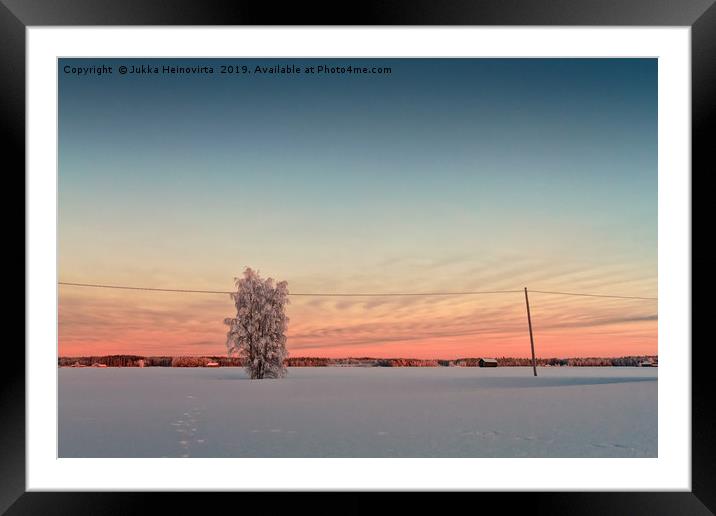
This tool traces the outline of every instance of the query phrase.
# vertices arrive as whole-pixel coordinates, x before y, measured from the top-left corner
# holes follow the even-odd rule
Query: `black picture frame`
[[[0,119],[6,164],[4,177],[19,177],[25,166],[25,28],[31,26],[136,25],[377,25],[686,26],[691,27],[692,59],[692,176],[704,176],[715,168],[711,141],[716,115],[716,7],[713,0],[621,0],[457,0],[441,2],[430,0],[394,1],[366,0],[344,3],[294,3],[279,7],[269,2],[173,0],[0,0]],[[238,511],[259,494],[237,493],[42,493],[25,491],[25,354],[7,344],[0,391],[0,514],[129,514],[149,512],[155,504],[172,514],[197,514],[243,497]],[[451,495],[449,505],[466,499],[480,511],[487,501],[536,514],[716,514],[716,454],[714,441],[715,405],[710,396],[710,347],[708,342],[692,342],[692,492],[488,493]],[[340,512],[364,512],[383,505],[382,493],[354,494],[345,495]],[[319,493],[303,493],[296,500],[273,494],[273,513],[283,504],[333,512]],[[401,501],[401,511],[430,508],[423,494],[413,494]],[[445,508],[446,500],[436,502],[436,510]]]

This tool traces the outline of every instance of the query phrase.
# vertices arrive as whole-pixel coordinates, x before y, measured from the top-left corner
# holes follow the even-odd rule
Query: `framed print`
[[[3,98],[11,150],[26,170],[26,334],[24,359],[8,363],[3,398],[3,510],[10,514],[112,510],[139,512],[161,491],[201,491],[190,502],[181,496],[180,511],[200,510],[209,491],[296,491],[519,491],[524,504],[550,514],[624,512],[707,514],[714,510],[712,416],[705,383],[709,354],[691,339],[691,169],[705,169],[711,159],[705,130],[713,124],[714,31],[716,8],[709,2],[688,2],[678,8],[630,1],[618,10],[585,0],[577,10],[525,2],[507,10],[497,3],[430,6],[366,4],[352,17],[310,9],[272,13],[253,4],[160,6],[101,3],[59,9],[57,4],[7,2],[3,8]]]

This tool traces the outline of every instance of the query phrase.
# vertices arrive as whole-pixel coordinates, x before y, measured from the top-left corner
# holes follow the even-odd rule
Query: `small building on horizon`
[[[496,359],[490,358],[480,358],[478,363],[479,367],[497,367],[498,363]]]

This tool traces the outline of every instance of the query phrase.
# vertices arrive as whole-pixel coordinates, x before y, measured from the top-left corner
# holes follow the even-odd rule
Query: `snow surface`
[[[539,377],[533,377],[531,368],[328,368],[289,368],[287,378],[275,380],[250,380],[241,368],[59,368],[59,457],[657,457],[657,370],[652,368],[538,368]]]

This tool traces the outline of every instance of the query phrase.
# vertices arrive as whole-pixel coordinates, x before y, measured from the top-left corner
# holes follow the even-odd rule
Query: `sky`
[[[288,284],[290,292],[403,292],[533,290],[657,297],[657,59],[59,59],[58,251],[60,281],[153,287],[228,291],[247,266]],[[530,352],[524,292],[468,296],[330,298],[290,297],[287,347],[291,356],[452,358],[482,356],[528,356]],[[119,354],[166,355],[225,355],[226,318],[236,315],[229,295],[126,291],[59,286],[59,356]],[[539,357],[615,356],[657,353],[657,302],[530,293],[536,353]],[[390,74],[220,74],[221,65],[254,67],[277,65],[390,67]],[[214,74],[118,74],[118,66],[211,66]],[[71,69],[112,65],[113,73],[77,75]]]

